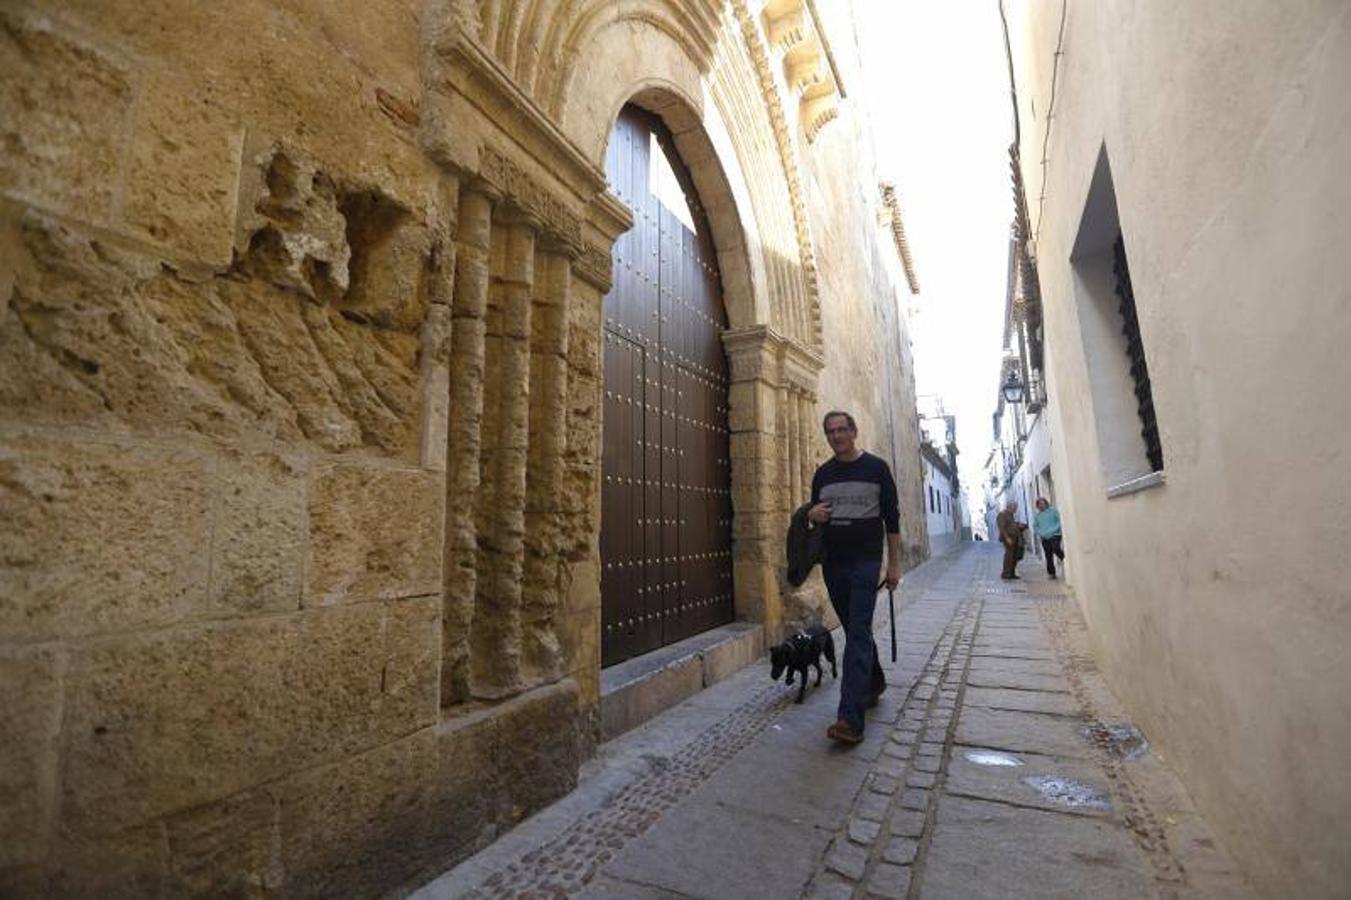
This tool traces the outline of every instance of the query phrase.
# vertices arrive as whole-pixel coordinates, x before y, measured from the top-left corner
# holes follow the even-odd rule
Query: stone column
[[[807,392],[800,390],[795,399],[798,410],[799,429],[796,440],[799,451],[801,475],[806,491],[810,491],[811,482],[815,471],[814,460],[817,456],[816,449],[819,445],[816,439],[820,433],[816,419],[815,397]]]
[[[791,491],[787,504],[790,516],[797,505],[807,501],[810,482],[805,483],[803,478],[804,470],[802,458],[803,447],[801,441],[802,424],[800,402],[800,390],[790,386],[784,390],[788,424],[788,428],[784,443],[788,463],[789,475],[787,481]]]
[[[563,502],[568,384],[568,309],[572,282],[571,261],[565,253],[547,250],[537,255],[538,276],[534,299],[530,345],[530,427],[525,509],[524,593],[522,603],[523,670],[527,681],[544,682],[560,677],[562,664],[557,617],[560,587],[559,568],[563,563]]]
[[[532,225],[514,217],[501,223],[492,243],[496,281],[491,291],[489,325],[486,342],[491,345],[488,360],[485,427],[492,429],[491,452],[484,455],[480,465],[483,488],[477,507],[480,526],[477,586],[471,644],[471,683],[474,696],[495,700],[521,691],[521,608],[524,541],[524,520],[529,423],[530,330],[536,234]]]
[[[782,617],[777,569],[782,565],[782,494],[784,487],[780,470],[782,451],[779,429],[778,346],[782,340],[771,329],[761,326],[723,333],[731,370],[730,409],[734,554],[733,565],[737,617],[764,623],[767,637],[777,636]]]
[[[450,370],[450,417],[447,428],[446,519],[444,581],[442,703],[449,706],[469,698],[469,636],[473,620],[476,589],[477,538],[474,511],[479,481],[485,347],[485,321],[488,291],[492,198],[475,188],[467,188],[460,196],[456,242],[456,267],[452,311]]]

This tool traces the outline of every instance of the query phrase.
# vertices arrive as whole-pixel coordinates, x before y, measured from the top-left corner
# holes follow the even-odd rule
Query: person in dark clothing
[[[1016,564],[1023,554],[1023,535],[1026,525],[1017,521],[1015,517],[1018,507],[1017,502],[1011,500],[995,519],[1000,541],[1004,547],[1004,553],[1001,580],[1016,580],[1020,578],[1016,572]]]
[[[815,526],[825,528],[825,557],[823,573],[830,600],[845,630],[844,670],[837,719],[826,735],[843,744],[858,744],[863,738],[865,710],[873,705],[887,686],[871,631],[883,554],[884,533],[887,551],[884,583],[893,590],[900,580],[899,509],[895,481],[885,461],[856,447],[857,427],[851,414],[832,410],[823,420],[825,436],[835,456],[818,468],[813,479],[809,519]]]

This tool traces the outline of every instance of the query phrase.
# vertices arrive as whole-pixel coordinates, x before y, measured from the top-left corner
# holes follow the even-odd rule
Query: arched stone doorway
[[[603,464],[601,532],[602,665],[610,665],[730,621],[734,618],[731,479],[728,419],[729,370],[722,337],[728,326],[713,240],[690,177],[661,118],[631,103],[618,116],[606,154],[606,172],[613,192],[633,213],[634,227],[618,239],[613,250],[614,285],[603,300],[604,375]]]

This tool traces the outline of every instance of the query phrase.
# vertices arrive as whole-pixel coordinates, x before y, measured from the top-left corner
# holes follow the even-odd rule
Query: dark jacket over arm
[[[806,516],[813,504],[808,502],[799,507],[792,516],[787,536],[787,578],[792,586],[800,586],[806,581],[813,567],[822,561],[824,553],[824,528],[813,527]]]

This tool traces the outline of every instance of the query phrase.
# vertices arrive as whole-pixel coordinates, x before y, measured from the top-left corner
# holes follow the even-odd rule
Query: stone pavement
[[[889,686],[858,748],[840,749],[823,736],[838,698],[838,683],[829,678],[796,706],[794,689],[768,681],[768,663],[751,667],[601,748],[577,790],[414,894],[420,900],[466,897],[725,898],[1248,897],[1248,889],[1195,811],[1185,791],[1132,725],[1095,671],[1078,611],[1059,583],[1047,581],[1032,559],[1020,566],[1025,581],[1004,583],[998,579],[998,547],[976,543],[909,573],[898,596],[899,663],[891,664],[884,595],[875,623]]]

